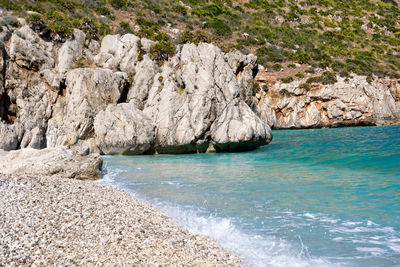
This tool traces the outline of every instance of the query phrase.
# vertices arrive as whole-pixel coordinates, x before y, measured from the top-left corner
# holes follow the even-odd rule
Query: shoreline
[[[163,265],[242,266],[239,257],[218,246],[215,241],[205,236],[189,233],[161,211],[150,205],[137,200],[128,192],[122,189],[97,182],[48,177],[37,177],[17,175],[0,175],[0,262],[12,266],[49,264],[64,265],[103,265],[107,266],[138,265]]]

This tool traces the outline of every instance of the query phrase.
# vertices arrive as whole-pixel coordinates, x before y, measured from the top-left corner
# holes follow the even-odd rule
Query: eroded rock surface
[[[377,124],[399,121],[400,99],[399,82],[387,79],[377,79],[369,84],[364,77],[355,76],[348,81],[341,79],[334,85],[316,85],[307,90],[300,88],[301,80],[286,84],[275,81],[269,84],[254,55],[244,55],[238,52],[225,53],[211,43],[177,45],[176,53],[165,62],[153,60],[149,50],[155,42],[131,34],[106,36],[100,44],[94,40],[87,40],[83,32],[75,29],[71,38],[63,43],[51,43],[43,40],[28,26],[9,31],[0,44],[0,149],[7,150],[67,146],[82,155],[95,152],[106,154],[177,153],[191,153],[211,151],[241,151],[255,148],[270,142],[272,137],[270,127],[281,128],[295,128],[366,124]],[[255,82],[268,85],[255,93]]]
[[[352,125],[377,125],[400,121],[400,104],[399,91],[400,85],[399,81],[388,79],[376,79],[369,84],[365,76],[352,75],[354,77],[347,80],[338,76],[338,82],[334,84],[326,85],[319,84],[315,85],[311,85],[309,91],[299,86],[306,81],[296,81],[289,84],[284,84],[277,82],[273,84],[269,84],[267,92],[261,91],[258,106],[261,118],[274,128],[296,128],[329,127]]]
[[[30,175],[38,177],[49,176],[55,176],[64,178],[85,179],[96,179],[100,178],[102,165],[102,158],[97,154],[93,154],[86,156],[81,156],[76,154],[71,150],[65,147],[57,147],[55,148],[48,148],[40,150],[29,148],[9,152],[1,158],[0,165],[0,173],[5,174],[11,174]]]
[[[154,140],[154,126],[152,120],[146,116],[143,112],[130,103],[122,103],[115,105],[109,105],[106,110],[99,112],[95,118],[94,127],[98,147],[103,154],[141,154],[147,152],[152,147]]]
[[[154,78],[153,85],[148,93],[147,100],[143,111],[148,117],[152,118],[156,126],[155,137],[155,150],[160,153],[176,153],[205,152],[211,146],[217,147],[217,151],[243,150],[251,149],[269,142],[271,138],[270,128],[254,113],[240,97],[240,92],[247,85],[241,84],[238,80],[234,70],[229,64],[221,50],[210,44],[202,44],[197,45],[187,44],[183,46],[168,64],[164,64],[159,72]],[[222,146],[231,142],[235,143],[246,142],[247,146]],[[245,65],[251,70],[252,66]]]

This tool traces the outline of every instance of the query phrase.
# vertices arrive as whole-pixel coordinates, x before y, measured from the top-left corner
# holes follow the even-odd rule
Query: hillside
[[[4,9],[11,10],[13,15],[26,18],[29,23],[42,37],[62,41],[66,40],[72,33],[72,28],[78,28],[84,31],[88,38],[101,39],[105,34],[134,32],[138,36],[160,41],[159,45],[153,49],[153,57],[164,59],[175,50],[174,44],[205,41],[214,43],[225,51],[237,49],[244,53],[252,53],[258,56],[258,62],[270,72],[282,73],[277,76],[284,82],[303,78],[307,73],[312,74],[317,70],[327,70],[326,75],[309,80],[308,83],[332,83],[336,81],[332,74],[338,74],[343,77],[350,77],[352,73],[367,76],[372,82],[373,76],[382,77],[400,78],[400,13],[399,2],[395,0],[376,1],[372,0],[319,0],[315,1],[275,0],[208,1],[192,0],[162,0],[158,1],[146,0],[101,0],[97,1],[55,0],[27,1],[19,0],[0,0],[0,4]],[[4,17],[2,21],[3,26],[14,22],[11,17]]]

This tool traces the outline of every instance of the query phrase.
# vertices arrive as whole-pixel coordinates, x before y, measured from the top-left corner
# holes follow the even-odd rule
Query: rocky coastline
[[[106,36],[100,41],[88,39],[82,31],[75,29],[70,39],[62,43],[43,39],[21,19],[19,27],[3,27],[0,38],[0,149],[13,150],[28,147],[37,149],[66,146],[84,155],[91,153],[109,154],[196,153],[251,150],[269,143],[272,138],[271,129],[333,127],[341,126],[389,124],[400,121],[400,87],[398,79],[376,78],[370,80],[364,76],[353,75],[348,78],[337,77],[335,84],[306,84],[307,77],[287,83],[282,82],[257,63],[257,57],[251,54],[245,55],[237,51],[223,52],[220,48],[208,43],[178,45],[175,54],[162,61],[153,57],[150,50],[154,42],[131,34]]]
[[[256,57],[252,55],[246,56],[237,52],[225,53],[212,44],[187,44],[178,46],[175,55],[164,61],[152,58],[150,48],[154,42],[131,34],[105,36],[100,43],[92,39],[88,40],[82,31],[75,29],[71,38],[64,43],[55,43],[41,39],[27,24],[19,28],[4,28],[0,39],[1,55],[0,69],[2,69],[0,100],[1,107],[0,114],[0,149],[13,150],[27,147],[39,149],[47,147],[67,146],[84,155],[91,153],[114,154],[175,153],[201,153],[209,151],[235,151],[250,150],[269,143],[272,137],[270,127],[250,108],[249,93],[257,70]]]

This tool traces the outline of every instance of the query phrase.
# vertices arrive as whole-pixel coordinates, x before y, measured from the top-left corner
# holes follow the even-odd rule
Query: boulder
[[[240,100],[230,102],[223,112],[211,126],[211,135],[216,151],[228,151],[232,152],[237,151],[243,151],[257,148],[257,147],[268,144],[272,139],[272,135],[269,126],[264,123],[250,108],[244,101]]]
[[[64,147],[57,147],[40,150],[29,148],[9,152],[0,160],[0,172],[4,174],[13,174],[39,176],[54,176],[66,178],[83,179],[89,179],[93,180],[101,177],[102,159],[98,154],[92,154],[88,156],[80,156],[76,154],[71,150]]]
[[[99,112],[94,121],[94,128],[98,147],[103,154],[142,154],[150,149],[154,141],[154,126],[150,118],[147,117],[142,111],[138,109],[131,103],[122,103],[117,105],[113,104],[109,105],[106,110]]]
[[[18,134],[16,128],[15,130],[15,125],[8,125],[0,121],[0,149],[7,151],[14,150],[18,147]]]

